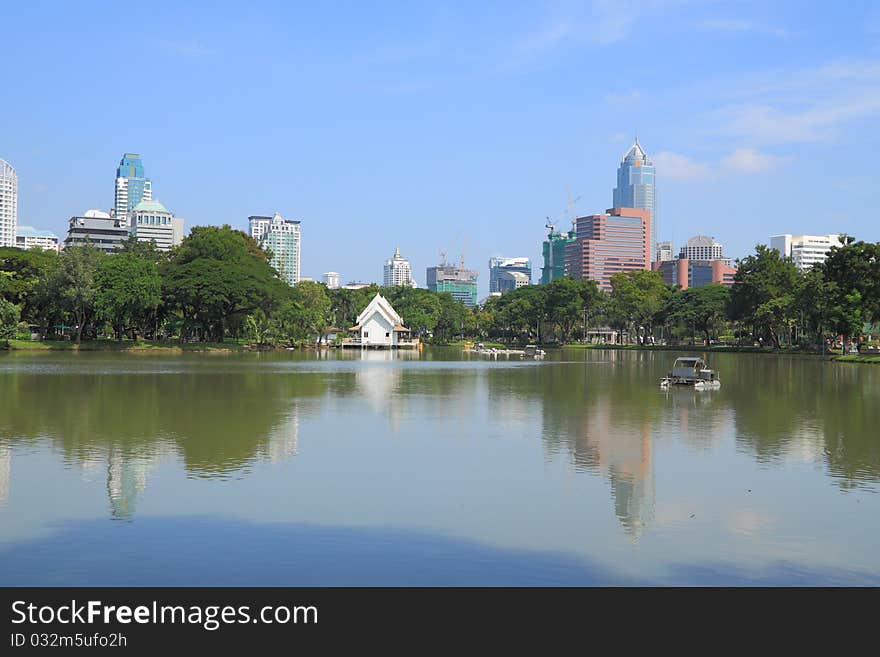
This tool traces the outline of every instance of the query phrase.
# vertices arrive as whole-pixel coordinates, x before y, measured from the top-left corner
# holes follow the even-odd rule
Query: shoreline
[[[185,353],[189,352],[210,353],[231,353],[290,350],[289,347],[264,347],[238,342],[226,342],[184,343],[144,340],[135,342],[128,340],[120,342],[113,340],[84,341],[78,345],[69,341],[35,341],[11,339],[0,344],[0,351],[47,351],[128,352],[139,353],[146,352]],[[771,347],[720,345],[644,345],[620,344],[572,343],[562,346],[541,344],[541,348],[557,350],[563,349],[584,350],[590,349],[603,350],[699,352],[728,353],[758,353],[772,355],[795,355],[819,357],[834,362],[869,364],[880,364],[880,355],[854,354],[844,355],[832,352],[821,353],[799,349],[788,349],[776,350]],[[425,345],[439,347],[463,347],[465,342],[454,342],[449,344]],[[486,345],[500,348],[513,346],[486,341]],[[296,350],[311,350],[310,346],[299,346]]]
[[[39,341],[19,340],[11,339],[0,345],[0,351],[65,351],[76,352],[80,351],[99,352],[164,352],[173,353],[196,352],[218,352],[227,353],[257,350],[240,343],[189,343],[181,344],[174,342],[148,341],[112,341],[108,340],[84,341],[78,345],[70,341]]]

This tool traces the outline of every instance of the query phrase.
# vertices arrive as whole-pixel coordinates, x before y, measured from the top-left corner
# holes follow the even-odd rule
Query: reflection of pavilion
[[[403,400],[397,395],[403,375],[402,368],[391,362],[399,359],[397,350],[362,350],[360,360],[376,362],[376,366],[366,365],[355,370],[355,379],[357,387],[370,406],[376,410],[386,410],[390,418],[393,427],[396,427],[403,412]]]
[[[6,445],[0,445],[0,504],[3,504],[7,501],[9,492],[9,483],[11,463],[11,448]]]

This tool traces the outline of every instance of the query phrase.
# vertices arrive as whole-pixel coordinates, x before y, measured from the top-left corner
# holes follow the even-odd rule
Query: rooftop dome
[[[111,215],[109,213],[96,209],[91,209],[86,211],[83,216],[89,218],[110,218]]]
[[[157,200],[142,200],[133,208],[133,212],[159,212],[171,214],[162,203]]]
[[[697,235],[687,240],[687,247],[711,247],[720,244],[715,241],[713,237],[706,236],[702,235]]]

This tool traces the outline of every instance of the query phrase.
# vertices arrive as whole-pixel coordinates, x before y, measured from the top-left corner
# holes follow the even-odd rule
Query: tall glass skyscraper
[[[115,185],[114,208],[117,216],[126,216],[142,201],[152,201],[151,181],[145,177],[143,164],[139,155],[132,153],[125,153],[121,160],[117,170]]]
[[[651,210],[651,222],[649,243],[652,259],[656,253],[657,227],[655,181],[655,171],[653,163],[649,158],[639,143],[637,136],[633,144],[624,156],[617,171],[617,185],[613,192],[613,207],[633,208]]]

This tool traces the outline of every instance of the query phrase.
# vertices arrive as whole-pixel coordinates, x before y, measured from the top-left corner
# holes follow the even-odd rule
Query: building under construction
[[[457,265],[447,264],[444,257],[439,265],[427,268],[427,288],[433,292],[449,292],[453,298],[461,302],[469,308],[475,307],[477,303],[477,291],[478,271],[465,269],[463,260]]]
[[[576,231],[572,230],[565,234],[558,232],[551,226],[547,238],[543,243],[543,264],[540,282],[543,285],[550,283],[552,280],[563,277],[566,274],[564,269],[566,245],[575,241],[576,237]]]

